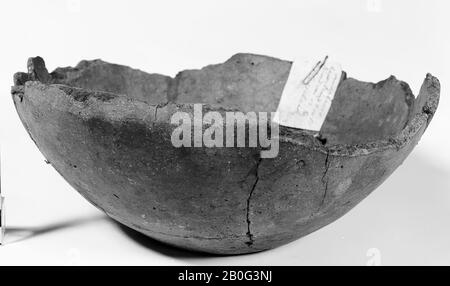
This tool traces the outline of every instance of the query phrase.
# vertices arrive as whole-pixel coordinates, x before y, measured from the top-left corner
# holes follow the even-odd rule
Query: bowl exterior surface
[[[170,115],[179,110],[192,113],[192,107],[172,104],[153,106],[107,93],[98,93],[84,97],[64,86],[43,84],[36,81],[29,81],[22,86],[13,88],[12,96],[20,118],[31,137],[45,157],[60,174],[84,197],[115,220],[148,236],[169,244],[188,249],[218,254],[237,254],[261,251],[285,244],[325,226],[345,214],[384,181],[406,158],[421,137],[437,105],[439,88],[434,80],[428,78],[421,89],[414,116],[401,135],[390,143],[375,149],[366,148],[347,154],[326,149],[316,149],[281,135],[279,155],[272,159],[260,159],[258,148],[174,148],[170,139],[175,126],[170,124]]]

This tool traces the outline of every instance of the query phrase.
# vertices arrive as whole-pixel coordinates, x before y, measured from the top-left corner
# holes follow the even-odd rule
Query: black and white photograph
[[[273,283],[281,276],[263,267],[288,266],[450,266],[450,92],[450,1],[441,0],[226,0],[128,0],[19,0],[0,3],[0,132],[1,164],[0,209],[0,268],[8,266],[178,266],[168,281],[194,281],[210,284],[223,280]],[[238,271],[205,272],[192,266],[240,267]]]

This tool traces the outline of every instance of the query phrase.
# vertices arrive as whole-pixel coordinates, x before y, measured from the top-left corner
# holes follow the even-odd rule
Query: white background
[[[376,0],[318,1],[210,1],[149,1],[35,0],[31,1],[3,1],[0,5],[0,103],[2,170],[1,178],[2,192],[6,197],[8,227],[6,245],[0,248],[0,265],[84,264],[202,265],[208,264],[231,265],[283,265],[450,264],[450,157],[449,146],[450,100],[448,92],[450,85],[450,43],[449,22],[450,6],[447,1]],[[288,60],[301,56],[313,57],[328,54],[341,64],[351,77],[375,83],[392,75],[409,82],[416,95],[426,73],[430,72],[442,81],[441,102],[436,115],[421,141],[409,158],[383,185],[345,216],[321,230],[287,245],[258,254],[227,257],[204,256],[168,247],[125,230],[88,203],[70,187],[45,160],[26,133],[14,109],[10,94],[13,72],[26,70],[27,57],[39,55],[45,59],[49,70],[62,66],[73,66],[81,60],[98,58],[144,70],[174,76],[178,71],[224,61],[237,52],[248,52],[268,55]]]

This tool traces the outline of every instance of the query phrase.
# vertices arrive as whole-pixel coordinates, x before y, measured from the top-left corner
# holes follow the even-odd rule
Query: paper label
[[[274,120],[278,124],[290,127],[315,131],[319,131],[324,121],[329,110],[342,74],[342,70],[339,64],[334,62],[330,62],[326,56],[323,60],[315,62],[311,61],[294,61],[293,63],[286,83],[275,115]]]

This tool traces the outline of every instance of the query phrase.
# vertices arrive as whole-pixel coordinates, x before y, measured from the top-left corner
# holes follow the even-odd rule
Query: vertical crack
[[[325,203],[326,195],[327,197],[328,187],[328,180],[327,176],[326,176],[330,166],[330,161],[329,159],[330,155],[329,151],[327,151],[325,161],[325,170],[322,176],[321,180],[324,186],[324,191],[323,196],[319,207],[319,211],[322,208]]]
[[[155,105],[155,110],[153,116],[154,116],[153,125],[154,127],[155,122],[159,121],[158,120],[158,110],[161,108],[163,108],[167,106],[170,102],[168,101],[166,102]]]
[[[246,234],[248,238],[248,242],[244,242],[250,247],[252,246],[254,242],[253,235],[251,231],[250,209],[250,202],[255,189],[259,180],[259,177],[258,172],[259,166],[262,160],[261,156],[257,162],[255,166],[255,170],[254,172],[255,176],[255,180],[250,191],[249,195],[247,199],[246,219],[247,225],[247,232]]]
[[[154,127],[156,122],[157,122],[157,118],[158,110],[159,106],[157,105],[156,104],[155,109],[153,116],[152,123],[152,128]]]

